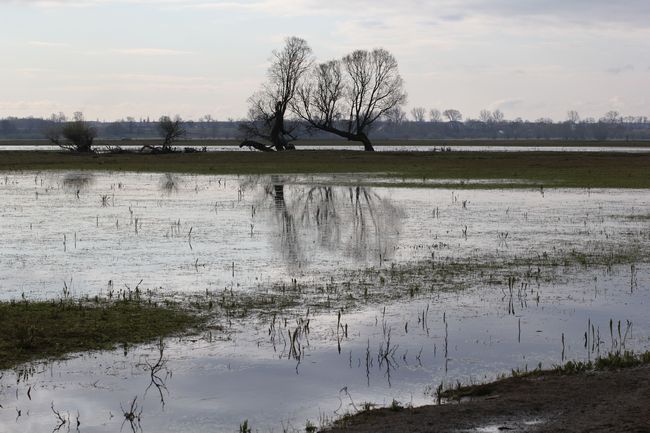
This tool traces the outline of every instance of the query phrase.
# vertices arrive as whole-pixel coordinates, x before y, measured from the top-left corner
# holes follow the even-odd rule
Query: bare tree
[[[449,122],[458,122],[462,121],[462,115],[459,110],[453,109],[445,109],[447,110],[443,111],[443,115],[447,118]]]
[[[580,117],[577,111],[573,110],[569,110],[567,113],[567,120],[571,123],[577,123],[580,121]]]
[[[414,107],[411,111],[411,115],[412,117],[415,122],[424,122],[425,120],[426,109],[423,107]]]
[[[441,114],[439,110],[434,108],[429,111],[429,120],[432,122],[439,122],[441,119]]]
[[[492,117],[493,121],[498,123],[503,121],[505,117],[503,112],[501,110],[497,109],[492,112]]]
[[[180,116],[176,115],[173,119],[168,116],[161,116],[157,125],[159,133],[163,139],[161,151],[164,152],[172,152],[172,144],[179,139],[186,135],[187,131]]]
[[[405,122],[407,117],[406,113],[399,107],[395,107],[392,109],[387,111],[384,116],[385,121],[392,125],[398,126]]]
[[[89,123],[85,121],[82,112],[75,112],[72,121],[64,122],[65,116],[60,112],[55,123],[45,131],[46,137],[54,144],[64,149],[82,153],[93,152],[92,148],[93,142],[97,135],[96,128],[92,127]],[[63,138],[68,141],[62,141],[61,138]]]
[[[620,120],[620,113],[617,111],[613,110],[606,113],[603,119],[604,122],[609,123],[618,123]]]
[[[484,109],[480,111],[479,116],[479,120],[485,123],[491,122],[494,120],[493,117],[492,113],[488,110],[486,109]]]
[[[285,117],[290,104],[294,98],[297,88],[303,77],[313,64],[312,51],[305,40],[297,37],[290,37],[285,40],[285,45],[280,51],[273,51],[271,63],[268,72],[268,81],[263,85],[262,89],[249,98],[249,119],[240,125],[240,130],[243,134],[245,139],[239,147],[247,146],[266,151],[296,149],[290,141],[295,139],[292,128],[287,126]],[[267,143],[261,142],[255,140],[262,140]]]
[[[365,151],[375,151],[367,134],[375,122],[405,104],[406,98],[402,79],[399,73],[397,62],[393,55],[383,49],[376,49],[372,51],[358,50],[346,56],[341,60],[335,60],[320,64],[314,68],[310,78],[297,92],[297,98],[293,106],[294,111],[313,128],[332,133],[352,141],[362,142]]]

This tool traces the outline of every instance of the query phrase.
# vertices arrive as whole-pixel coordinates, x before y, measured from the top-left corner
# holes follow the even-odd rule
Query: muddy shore
[[[503,431],[512,432],[650,432],[650,366],[644,366],[613,371],[602,371],[573,375],[561,375],[550,373],[535,377],[518,377],[505,379],[491,384],[485,395],[462,402],[397,410],[385,408],[364,412],[342,420],[328,432],[495,432]]]

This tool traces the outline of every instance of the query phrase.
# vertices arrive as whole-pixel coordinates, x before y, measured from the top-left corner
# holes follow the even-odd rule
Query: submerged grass
[[[504,299],[508,297],[504,287],[508,287],[510,299],[539,300],[539,292],[532,283],[536,281],[554,281],[564,275],[567,269],[588,266],[611,268],[616,265],[648,261],[648,252],[632,243],[622,248],[596,248],[590,252],[563,251],[526,257],[500,259],[490,256],[459,259],[438,259],[348,272],[324,282],[300,283],[296,280],[246,291],[227,289],[189,295],[168,294],[160,299],[150,291],[143,293],[136,287],[135,291],[111,292],[108,299],[102,298],[68,299],[66,291],[61,299],[41,301],[17,300],[0,303],[0,371],[28,361],[60,358],[75,352],[112,349],[119,345],[132,345],[213,325],[218,321],[230,323],[255,317],[275,321],[276,315],[302,317],[306,308],[308,320],[309,312],[356,309],[363,305],[375,304],[451,291],[460,291],[478,284],[493,286],[504,292]]]
[[[354,173],[415,180],[432,179],[466,180],[471,179],[501,180],[508,179],[507,183],[478,184],[454,182],[454,188],[610,187],[615,188],[650,188],[650,154],[592,152],[380,152],[303,150],[291,152],[264,153],[252,152],[217,152],[155,155],[137,154],[97,154],[85,155],[48,151],[3,151],[0,160],[0,171],[19,170],[79,170],[126,171],[214,174],[307,174]],[[449,187],[442,182],[428,187]]]
[[[183,332],[202,323],[202,317],[177,304],[169,302],[159,305],[138,299],[110,300],[82,300],[61,299],[45,301],[30,301],[26,300],[5,302],[0,302],[0,370],[11,368],[22,363],[35,360],[60,358],[70,353],[85,351],[112,349],[119,345],[129,345],[147,342],[157,338]]]

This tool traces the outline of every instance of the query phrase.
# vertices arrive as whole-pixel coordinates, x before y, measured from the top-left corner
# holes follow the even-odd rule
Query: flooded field
[[[244,296],[249,307],[218,313],[214,320],[222,329],[143,346],[80,355],[65,361],[39,363],[0,373],[0,427],[7,432],[75,431],[236,431],[246,419],[254,431],[304,431],[309,424],[317,426],[367,405],[436,403],[436,388],[493,379],[499,374],[557,364],[570,359],[590,359],[617,349],[642,350],[650,349],[650,319],[646,316],[650,295],[650,193],[646,190],[529,189],[525,190],[438,189],[379,186],[380,180],[349,175],[331,176],[214,177],[158,174],[62,173],[6,173],[0,181],[0,299],[115,296],[138,289],[147,296],[212,299]],[[261,296],[286,299],[284,304],[258,308]]]
[[[381,144],[375,145],[375,150],[381,152],[460,152],[464,151],[473,152],[602,152],[625,153],[650,153],[650,146],[582,146],[568,145],[556,146],[542,145],[538,146],[530,145],[465,145],[459,144],[425,145],[412,145],[407,142],[404,144],[391,145]],[[58,151],[62,149],[58,146],[50,145],[42,145],[18,144],[4,145],[0,144],[0,151]],[[362,149],[361,145],[339,144],[330,145],[311,144],[297,146],[303,150],[353,150],[358,151]],[[221,145],[217,144],[211,144],[205,147],[206,152],[243,151],[237,144]],[[140,151],[142,145],[120,145],[123,150],[134,151]],[[97,145],[98,152],[108,151],[108,147]],[[204,145],[198,144],[189,146],[201,151]],[[179,146],[178,151],[183,150],[183,146]]]

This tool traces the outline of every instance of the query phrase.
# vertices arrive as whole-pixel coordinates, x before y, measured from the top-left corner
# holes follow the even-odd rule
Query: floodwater
[[[464,151],[471,152],[603,152],[626,153],[650,153],[650,146],[637,147],[631,146],[553,146],[490,145],[470,146],[449,144],[437,145],[411,145],[407,144],[393,145],[380,145],[375,145],[375,150],[381,152],[443,152],[447,151],[460,152]],[[54,151],[61,150],[59,146],[47,145],[0,145],[0,151],[10,150],[33,151]],[[297,146],[302,150],[363,150],[361,145],[338,144],[334,145],[315,145]],[[206,152],[243,151],[237,145],[211,145],[206,147]],[[120,145],[123,150],[139,151],[142,146]],[[203,147],[199,141],[195,146],[188,146],[199,150]],[[99,145],[95,147],[101,152],[105,146]],[[178,146],[178,150],[182,150],[182,146]],[[247,151],[252,149],[243,149]]]
[[[476,190],[374,187],[377,179],[321,176],[226,177],[154,174],[8,172],[0,181],[0,298],[61,298],[64,286],[75,296],[101,294],[137,286],[161,293],[196,294],[231,292],[259,293],[296,282],[306,288],[366,283],[379,293],[402,285],[419,284],[414,296],[363,298],[344,309],[309,308],[309,294],[290,310],[222,322],[226,331],[163,341],[162,353],[158,344],[98,353],[3,372],[0,381],[0,428],[8,432],[35,432],[70,429],[85,432],[144,431],[233,432],[246,419],[255,431],[304,431],[308,420],[316,426],[370,402],[380,405],[434,403],[436,386],[489,380],[515,369],[531,369],[573,359],[590,359],[613,350],[650,348],[650,318],[646,315],[650,298],[650,192],[643,190],[586,190],[582,189]],[[443,280],[428,279],[447,263],[499,264],[529,257],[555,257],[559,264],[542,269],[502,269],[483,271],[470,267]],[[588,266],[562,260],[580,253],[612,258],[635,250],[641,259]],[[432,266],[430,273],[410,275],[404,283],[394,271],[424,263]],[[297,344],[291,343],[288,333],[298,333]],[[132,406],[135,419],[125,419]]]

